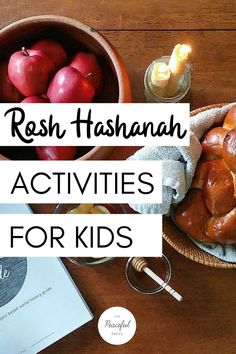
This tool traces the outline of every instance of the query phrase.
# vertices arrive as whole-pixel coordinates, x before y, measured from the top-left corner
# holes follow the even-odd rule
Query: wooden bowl
[[[178,228],[170,218],[163,217],[163,236],[166,241],[176,250],[181,254],[188,258],[189,258],[199,263],[210,266],[214,267],[223,268],[236,268],[236,263],[231,263],[223,261],[199,248],[196,244],[192,242],[190,238],[182,231]],[[226,104],[217,104],[203,107],[195,110],[191,112],[191,117],[203,111],[217,107],[221,107]]]
[[[122,103],[131,102],[131,91],[129,78],[124,63],[118,53],[105,37],[92,28],[78,21],[67,17],[48,15],[43,15],[26,18],[13,23],[0,30],[0,60],[6,59],[15,51],[20,50],[22,46],[30,48],[31,44],[40,39],[46,38],[50,38],[60,41],[70,56],[79,50],[92,51],[97,55],[104,73],[104,86],[102,92],[96,100],[96,102],[117,102]],[[34,149],[27,148],[16,148],[0,148],[0,153],[11,159],[35,159]],[[114,147],[91,147],[84,150],[82,159],[101,159],[105,158],[113,151]]]

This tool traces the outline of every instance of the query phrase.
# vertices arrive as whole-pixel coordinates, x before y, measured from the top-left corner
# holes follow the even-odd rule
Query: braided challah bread
[[[187,233],[195,239],[209,243],[216,243],[231,244],[236,243],[236,107],[233,107],[228,113],[225,118],[222,127],[215,127],[209,130],[202,139],[202,155],[195,172],[191,187],[183,201],[176,206],[174,213],[174,217],[177,224],[183,231]]]

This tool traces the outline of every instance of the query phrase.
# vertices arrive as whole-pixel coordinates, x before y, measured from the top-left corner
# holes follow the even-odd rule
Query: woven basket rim
[[[170,245],[173,248],[179,253],[192,260],[199,263],[213,267],[229,269],[236,268],[236,263],[232,263],[224,261],[212,255],[201,249],[195,244],[191,240],[184,232],[179,229],[178,230],[182,237],[185,237],[186,241],[191,245],[191,249],[187,249],[179,246],[178,242],[173,241],[173,236],[169,236],[169,235],[165,233],[165,223],[174,223],[165,217],[163,221],[163,237]],[[217,104],[209,105],[198,108],[190,112],[191,117],[199,113],[213,108],[222,107],[229,103],[219,103]],[[192,252],[196,249],[196,253]]]

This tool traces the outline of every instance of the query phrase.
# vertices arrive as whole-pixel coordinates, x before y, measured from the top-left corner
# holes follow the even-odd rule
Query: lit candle
[[[155,63],[153,70],[151,74],[151,83],[155,86],[160,87],[158,88],[163,88],[167,86],[170,76],[170,70],[167,64],[159,62],[161,63]]]
[[[151,73],[151,88],[153,93],[161,96],[165,96],[165,89],[168,83],[170,76],[170,70],[167,64],[166,64],[162,62],[157,62],[159,63],[155,63],[153,69]]]
[[[183,44],[177,44],[173,50],[169,62],[169,68],[171,72],[170,78],[168,84],[167,91],[167,95],[170,97],[176,95],[178,88],[179,81],[185,70],[186,63],[189,57],[189,53],[191,52],[191,47],[187,45]]]

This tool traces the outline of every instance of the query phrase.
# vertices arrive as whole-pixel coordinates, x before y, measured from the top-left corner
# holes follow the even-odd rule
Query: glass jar
[[[151,81],[151,75],[155,64],[158,63],[164,63],[168,65],[170,57],[171,56],[162,56],[151,63],[147,69],[145,73],[144,80],[144,84],[146,101],[150,103],[176,103],[181,101],[185,97],[189,90],[191,85],[191,73],[192,69],[191,64],[187,63],[185,66],[185,70],[178,83],[177,91],[176,95],[172,97],[168,97],[162,96],[156,92],[158,91],[156,90],[155,90]]]
[[[126,278],[130,286],[135,290],[143,294],[156,294],[165,289],[157,283],[144,272],[139,272],[133,267],[132,263],[133,257],[128,259],[125,270]],[[148,267],[150,267],[160,278],[164,280],[167,285],[170,281],[171,275],[171,266],[170,262],[167,257],[163,253],[162,257],[157,257],[145,258],[148,262]]]
[[[91,257],[67,257],[67,259],[71,261],[71,262],[80,266],[95,266],[107,263],[112,261],[116,257],[107,257],[103,256],[105,257],[97,257],[99,258]],[[94,204],[94,206],[98,205],[103,206],[107,208],[111,214],[122,214],[126,213],[126,210],[124,205],[120,204],[107,204],[97,203],[99,204]],[[74,209],[80,205],[78,204],[58,204],[55,209],[54,212],[56,214],[66,214],[73,209]],[[77,214],[80,215],[82,214]]]

